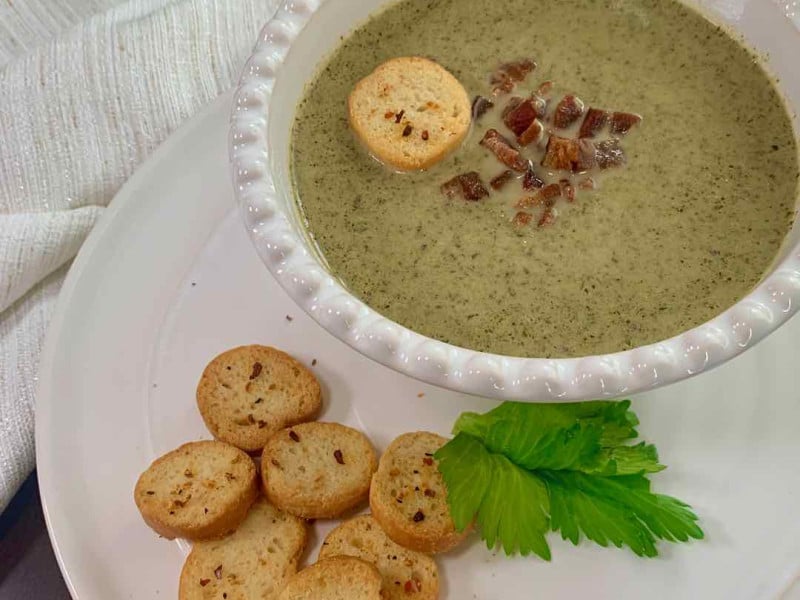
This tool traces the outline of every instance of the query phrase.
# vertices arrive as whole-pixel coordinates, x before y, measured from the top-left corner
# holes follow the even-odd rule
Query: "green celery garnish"
[[[646,474],[663,470],[655,446],[643,442],[627,445],[637,437],[638,418],[630,409],[630,401],[611,402],[598,401],[572,404],[539,404],[505,403],[487,414],[464,413],[454,427],[455,437],[435,454],[448,491],[448,500],[456,527],[460,532],[475,521],[487,545],[492,549],[499,543],[507,554],[536,554],[546,560],[550,560],[550,550],[545,537],[549,530],[560,532],[563,538],[577,544],[583,536],[601,545],[627,546],[639,556],[657,556],[656,540],[686,541],[690,538],[703,539],[703,534],[690,507],[676,499],[651,492]]]

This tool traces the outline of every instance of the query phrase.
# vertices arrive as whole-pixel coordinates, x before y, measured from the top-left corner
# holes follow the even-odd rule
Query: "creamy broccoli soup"
[[[675,0],[407,0],[376,14],[344,39],[308,87],[298,107],[290,151],[296,196],[309,230],[331,270],[351,292],[383,315],[424,335],[471,349],[518,356],[561,357],[613,352],[665,339],[714,317],[747,294],[771,264],[792,223],[798,192],[798,154],[790,118],[774,85],[752,53],[725,31]],[[473,202],[442,194],[442,185],[460,173],[477,172],[486,184],[504,169],[481,141],[487,129],[475,123],[461,148],[428,171],[398,174],[376,162],[361,148],[348,127],[346,100],[353,86],[387,58],[413,55],[431,57],[453,73],[472,96],[493,97],[490,76],[505,61],[529,57],[537,66],[522,86],[526,93],[549,80],[589,105],[629,111],[644,118],[623,140],[627,164],[603,175],[600,185],[565,205],[555,222],[518,227],[508,199],[509,187]]]

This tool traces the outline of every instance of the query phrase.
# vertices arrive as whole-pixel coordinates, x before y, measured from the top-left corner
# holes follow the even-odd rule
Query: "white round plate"
[[[424,385],[367,359],[326,332],[293,303],[265,269],[251,245],[233,204],[226,153],[230,96],[225,96],[168,141],[122,190],[82,250],[66,282],[49,333],[40,371],[36,440],[40,487],[53,545],[73,597],[82,600],[176,598],[179,572],[188,546],[160,539],[142,523],[131,497],[136,477],[156,456],[188,440],[209,437],[195,407],[194,390],[203,366],[219,351],[238,344],[257,342],[281,347],[313,367],[322,382],[326,406],[324,416],[363,428],[381,448],[401,432],[426,428],[446,434],[460,411],[489,409],[495,403]],[[654,477],[657,490],[688,500],[700,514],[708,539],[687,545],[661,544],[662,557],[650,560],[636,558],[628,551],[585,545],[576,548],[551,536],[553,562],[509,558],[487,550],[476,538],[461,551],[441,558],[443,598],[493,600],[540,598],[754,600],[788,598],[800,566],[800,434],[800,320],[796,318],[753,351],[710,374],[635,398],[643,436],[657,445],[669,470]],[[314,559],[320,538],[331,525],[318,522],[306,560]]]

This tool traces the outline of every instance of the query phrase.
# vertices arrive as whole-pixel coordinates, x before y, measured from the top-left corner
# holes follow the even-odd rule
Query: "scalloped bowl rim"
[[[235,94],[229,142],[234,192],[250,236],[263,262],[296,304],[332,334],[366,356],[418,380],[460,392],[506,400],[561,402],[615,397],[645,391],[691,377],[725,363],[750,348],[790,319],[800,307],[800,244],[796,244],[750,294],[718,316],[701,325],[660,342],[610,354],[568,358],[533,358],[498,355],[457,347],[419,334],[386,318],[352,295],[329,273],[320,258],[280,204],[279,195],[269,165],[268,131],[270,126],[269,111],[274,87],[289,49],[324,1],[318,0],[285,0],[271,21],[267,23],[244,70]]]

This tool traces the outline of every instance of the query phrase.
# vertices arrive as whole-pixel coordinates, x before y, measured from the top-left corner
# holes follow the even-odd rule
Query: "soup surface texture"
[[[292,136],[292,168],[296,196],[309,230],[331,270],[351,292],[385,316],[424,335],[471,349],[517,356],[562,357],[613,352],[665,339],[714,317],[746,295],[768,269],[792,223],[798,191],[798,155],[790,118],[779,94],[753,55],[725,31],[675,0],[406,0],[376,14],[343,41],[308,87],[298,109]],[[472,95],[491,93],[488,75],[502,62],[527,57],[539,65],[527,82],[533,87],[548,79],[592,105],[636,112],[645,119],[624,141],[629,165],[606,176],[598,190],[583,195],[550,228],[512,228],[508,204],[494,197],[475,202],[443,198],[439,185],[460,173],[478,169],[486,182],[502,169],[479,142],[486,128],[474,127],[461,149],[428,171],[396,175],[366,155],[348,128],[346,102],[352,87],[385,59],[407,55],[429,56],[448,68]]]

